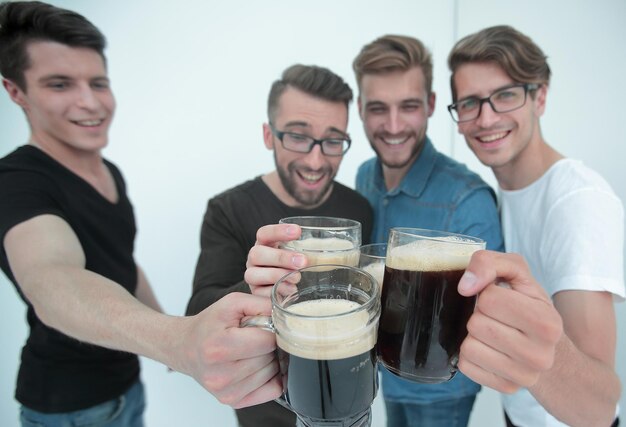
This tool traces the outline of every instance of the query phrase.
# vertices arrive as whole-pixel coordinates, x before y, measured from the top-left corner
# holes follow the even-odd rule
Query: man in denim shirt
[[[359,90],[358,107],[368,139],[377,156],[363,163],[357,173],[356,189],[368,199],[374,210],[374,224],[372,242],[386,242],[390,227],[414,227],[441,230],[479,237],[487,241],[487,249],[502,250],[503,246],[494,192],[480,177],[465,166],[438,152],[426,136],[427,122],[435,107],[435,95],[432,91],[432,65],[430,53],[418,39],[401,36],[384,36],[365,46],[354,61],[353,65]],[[382,387],[387,411],[388,427],[433,426],[449,427],[466,426],[480,386],[458,372],[452,381],[434,385],[416,383],[404,380],[382,369]]]

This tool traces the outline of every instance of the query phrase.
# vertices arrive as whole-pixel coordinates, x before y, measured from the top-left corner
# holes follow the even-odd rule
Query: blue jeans
[[[21,408],[20,419],[22,427],[138,427],[144,427],[143,414],[145,406],[144,388],[141,382],[137,381],[134,385],[129,388],[123,395],[103,403],[85,409],[63,413],[43,413],[32,410],[22,405]]]
[[[424,404],[417,404],[386,401],[385,403],[387,415],[387,427],[466,427],[469,421],[470,415],[476,396],[463,397],[458,399],[435,402]]]

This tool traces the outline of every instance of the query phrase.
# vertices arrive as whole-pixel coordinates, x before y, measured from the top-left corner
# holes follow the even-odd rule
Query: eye
[[[420,104],[416,103],[413,103],[409,104],[403,104],[402,106],[402,110],[404,111],[411,112],[416,111],[420,108]]]
[[[285,136],[287,136],[292,142],[299,143],[306,143],[311,139],[305,135],[294,133],[286,133]]]
[[[380,105],[373,105],[375,106],[370,106],[367,108],[367,112],[373,114],[384,114],[387,110],[388,109],[384,106]]]
[[[58,90],[58,91],[66,89],[70,86],[68,82],[62,81],[51,81],[46,84],[46,88],[47,87],[54,90]]]
[[[464,100],[457,103],[457,109],[459,112],[464,111],[468,111],[477,108],[480,102],[477,98],[469,98]]]
[[[512,88],[511,89],[507,89],[503,90],[497,92],[492,95],[495,102],[496,101],[504,101],[504,102],[508,101],[513,100],[519,97],[519,91],[516,90]]]
[[[110,87],[110,83],[107,81],[103,80],[101,81],[95,81],[91,83],[92,88],[97,89],[109,89]]]

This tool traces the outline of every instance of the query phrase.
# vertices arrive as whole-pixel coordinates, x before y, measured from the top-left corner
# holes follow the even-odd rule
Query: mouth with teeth
[[[408,140],[410,136],[387,137],[382,136],[380,138],[385,144],[395,146],[403,144]]]
[[[90,120],[83,120],[73,121],[71,122],[75,124],[82,127],[96,127],[101,125],[106,120],[102,119],[92,119]]]
[[[305,184],[313,186],[319,183],[323,179],[324,175],[324,173],[316,173],[308,171],[307,172],[303,171],[297,171],[297,174]]]
[[[503,139],[509,135],[510,131],[504,131],[496,133],[492,133],[488,135],[480,136],[476,136],[476,139],[483,145],[488,146],[492,146],[497,145],[502,142]]]

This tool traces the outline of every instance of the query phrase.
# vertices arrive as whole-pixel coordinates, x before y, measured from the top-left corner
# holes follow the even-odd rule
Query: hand
[[[299,239],[301,232],[300,226],[292,224],[272,224],[261,227],[257,232],[257,239],[255,245],[249,251],[244,279],[250,287],[252,294],[269,297],[273,285],[282,277],[292,271],[306,266],[307,261],[305,256],[294,251],[278,248],[279,243]]]
[[[184,341],[183,352],[188,358],[184,372],[192,376],[222,403],[238,408],[259,404],[276,398],[283,392],[277,362],[275,358],[275,337],[273,333],[257,328],[239,328],[241,319],[247,316],[258,315],[271,315],[271,304],[268,299],[241,293],[230,293],[195,316],[187,318],[191,323]]]
[[[458,367],[466,376],[479,383],[505,393],[512,393],[521,387],[527,388],[535,384],[542,372],[552,368],[557,343],[563,334],[562,320],[547,294],[532,276],[524,259],[520,255],[478,250],[473,256],[459,284],[459,292],[465,296],[479,294],[475,310],[468,323],[468,335],[462,344]]]

